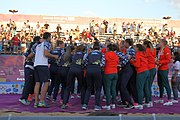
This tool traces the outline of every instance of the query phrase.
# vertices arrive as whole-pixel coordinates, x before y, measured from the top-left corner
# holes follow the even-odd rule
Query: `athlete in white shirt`
[[[174,103],[178,103],[178,90],[180,93],[180,54],[178,52],[174,52],[174,63],[173,61],[174,65],[173,63],[172,74],[172,78],[171,82],[172,88],[174,99],[171,101]]]
[[[51,34],[49,32],[45,32],[43,35],[43,39],[44,39],[41,43],[36,46],[35,51],[35,60],[34,65],[35,79],[36,83],[34,92],[35,94],[35,102],[34,106],[35,108],[40,107],[47,107],[47,105],[44,100],[45,100],[45,95],[46,95],[49,84],[50,78],[50,74],[48,66],[48,58],[51,57],[57,59],[59,58],[57,57],[59,56],[50,54],[51,46],[50,42],[51,38]],[[43,86],[41,87],[41,91],[40,102],[39,99],[39,90],[42,83],[43,83]]]

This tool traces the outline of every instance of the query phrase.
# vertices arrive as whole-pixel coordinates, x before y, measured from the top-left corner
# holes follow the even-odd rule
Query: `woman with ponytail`
[[[148,81],[148,86],[150,94],[149,100],[150,102],[150,107],[154,106],[153,105],[152,98],[152,92],[151,88],[156,74],[156,66],[155,62],[156,56],[156,48],[155,50],[151,42],[146,40],[145,40],[143,44],[146,50],[147,59],[148,61],[148,67],[150,74],[150,79]]]
[[[135,59],[131,59],[131,63],[135,68],[137,73],[136,80],[136,84],[138,99],[138,105],[134,107],[138,109],[143,109],[143,97],[145,97],[145,102],[144,106],[148,106],[148,107],[150,106],[149,101],[149,95],[150,97],[148,86],[149,75],[148,64],[147,55],[146,57],[145,48],[140,44],[136,44],[134,48],[136,52],[135,57]]]
[[[164,39],[160,39],[159,41],[159,45],[160,49],[158,53],[158,61],[157,59],[156,63],[158,67],[158,84],[160,92],[160,99],[155,101],[155,103],[164,103],[164,104],[162,104],[166,106],[173,105],[171,98],[171,91],[168,79],[168,76],[169,66],[168,66],[171,60],[171,52],[167,45],[167,41]],[[166,89],[168,98],[168,101],[166,102],[165,103],[164,102],[162,98],[163,98],[164,88]]]

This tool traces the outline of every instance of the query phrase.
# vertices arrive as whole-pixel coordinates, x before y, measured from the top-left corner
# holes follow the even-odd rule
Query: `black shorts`
[[[50,80],[50,72],[48,66],[36,66],[34,69],[34,73],[36,83],[37,82],[49,82]]]

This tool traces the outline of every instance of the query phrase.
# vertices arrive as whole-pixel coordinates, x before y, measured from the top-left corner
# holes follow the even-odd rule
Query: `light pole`
[[[18,10],[9,10],[9,12],[13,13],[13,14],[18,12]]]
[[[18,10],[9,10],[9,12],[11,12],[13,14],[18,12]],[[12,15],[12,17],[11,20],[13,17]]]
[[[164,16],[162,19],[166,20],[165,21],[164,25],[168,25],[166,27],[170,26],[168,24],[169,20],[173,17],[169,16]],[[167,27],[167,29],[168,29],[168,28]]]

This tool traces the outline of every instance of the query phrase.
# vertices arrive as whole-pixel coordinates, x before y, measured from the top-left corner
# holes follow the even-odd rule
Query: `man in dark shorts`
[[[47,105],[44,100],[47,92],[50,80],[50,74],[48,66],[48,58],[55,58],[57,61],[58,57],[59,56],[50,54],[51,46],[50,42],[51,38],[51,34],[47,32],[46,31],[43,35],[43,39],[44,39],[41,43],[36,46],[35,53],[35,60],[34,65],[35,79],[36,83],[34,91],[35,95],[35,101],[34,106],[35,108],[40,107],[47,107]],[[39,97],[39,92],[41,86],[41,91],[40,100]],[[41,84],[43,84],[42,88],[41,85]]]

